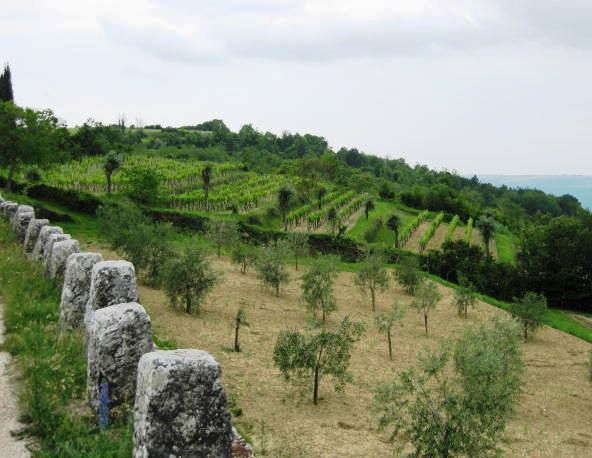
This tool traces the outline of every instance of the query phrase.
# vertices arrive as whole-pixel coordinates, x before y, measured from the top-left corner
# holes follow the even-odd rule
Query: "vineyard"
[[[362,207],[368,198],[366,194],[358,195],[352,191],[342,192],[334,191],[327,194],[323,200],[319,202],[311,202],[294,209],[287,214],[287,219],[288,227],[292,228],[306,223],[306,227],[307,231],[313,231],[318,229],[325,223],[338,224],[343,222]]]

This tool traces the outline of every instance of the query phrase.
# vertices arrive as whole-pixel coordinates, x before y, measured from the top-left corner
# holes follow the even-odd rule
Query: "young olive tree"
[[[388,346],[389,358],[392,362],[393,357],[392,346],[392,333],[393,327],[397,324],[402,325],[401,321],[405,314],[405,310],[397,303],[394,303],[389,311],[378,315],[375,318],[375,323],[377,328],[380,333],[386,334]]]
[[[417,261],[414,258],[406,257],[402,259],[402,260],[397,271],[396,276],[397,280],[403,287],[406,293],[413,296],[418,288],[424,280],[424,278],[421,274]]]
[[[117,155],[115,151],[110,151],[107,155],[103,164],[103,168],[106,176],[107,186],[107,194],[111,194],[112,190],[112,177],[115,172],[121,167],[121,162]]]
[[[264,285],[268,285],[274,289],[277,297],[279,297],[281,286],[289,282],[289,275],[287,271],[287,265],[286,261],[288,254],[288,249],[284,243],[279,242],[274,246],[267,246],[259,251],[255,264],[258,276]]]
[[[238,229],[235,221],[227,220],[221,220],[211,219],[208,224],[206,234],[206,238],[215,245],[218,257],[220,257],[222,248],[225,247],[234,245],[238,239]]]
[[[410,305],[410,307],[415,309],[423,315],[426,338],[428,335],[428,320],[429,314],[436,306],[442,297],[437,288],[436,283],[429,281],[425,281],[417,289],[414,300]]]
[[[312,378],[313,392],[313,404],[318,404],[320,382],[324,376],[331,376],[335,383],[334,387],[337,392],[342,391],[346,383],[351,382],[351,376],[348,371],[351,355],[354,345],[360,338],[364,331],[363,323],[352,322],[346,316],[336,331],[331,331],[324,328],[303,332],[286,330],[280,333],[276,342],[273,356],[274,364],[278,367],[286,381],[291,381],[295,383],[308,383]]]
[[[242,274],[246,274],[249,267],[255,263],[256,257],[256,251],[254,247],[246,243],[238,241],[232,246],[231,257],[232,262],[240,266],[240,270]]]
[[[174,257],[167,263],[163,277],[163,285],[173,307],[184,306],[186,312],[190,314],[195,311],[199,314],[200,307],[208,293],[212,290],[218,280],[217,276],[212,270],[206,258],[197,250],[189,250],[189,251],[181,253]]]
[[[281,214],[284,227],[284,231],[287,231],[287,216],[289,211],[291,207],[293,195],[294,195],[294,191],[290,188],[286,187],[281,187],[278,192],[278,206]]]
[[[318,310],[322,311],[322,320],[325,321],[327,315],[337,309],[337,305],[333,292],[334,281],[337,275],[336,261],[332,256],[327,256],[316,259],[307,273],[303,275],[302,282],[303,298],[315,319]]]
[[[467,318],[468,316],[468,309],[475,306],[477,300],[476,293],[474,286],[466,277],[459,273],[459,288],[455,290],[454,297],[454,303],[457,309],[458,315]]]
[[[357,273],[355,279],[355,283],[363,293],[369,292],[371,297],[372,306],[372,310],[375,311],[376,297],[377,292],[386,290],[389,283],[389,276],[382,257],[377,254],[369,254],[361,264],[360,269]]]
[[[521,324],[524,338],[524,342],[527,342],[529,333],[532,335],[542,326],[542,319],[547,311],[547,301],[544,295],[533,292],[528,292],[521,298],[515,298],[510,310],[513,316],[517,318]]]
[[[236,352],[241,352],[240,345],[239,336],[240,326],[250,326],[247,320],[246,313],[243,307],[239,307],[236,314],[235,319],[235,327],[234,350]]]
[[[308,242],[309,238],[308,234],[301,232],[293,232],[288,234],[287,239],[288,244],[291,251],[295,259],[295,266],[297,271],[299,267],[298,262],[300,258],[306,256],[309,252],[309,247]]]
[[[381,429],[390,429],[393,439],[397,437],[410,442],[413,450],[408,456],[419,458],[468,457],[491,457],[500,455],[497,445],[514,410],[520,394],[524,369],[522,352],[515,323],[511,320],[494,319],[489,323],[469,328],[462,337],[454,342],[447,341],[435,351],[424,354],[419,361],[419,367],[403,371],[396,380],[380,387],[375,396],[376,405],[381,413],[379,423]]]

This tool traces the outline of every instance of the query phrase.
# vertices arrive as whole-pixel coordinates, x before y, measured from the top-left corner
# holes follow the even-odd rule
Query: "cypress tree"
[[[8,101],[13,102],[14,98],[11,79],[11,75],[10,68],[8,64],[6,64],[2,73],[0,76],[0,101]]]

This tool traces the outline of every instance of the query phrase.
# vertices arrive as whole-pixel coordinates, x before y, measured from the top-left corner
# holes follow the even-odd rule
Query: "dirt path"
[[[10,363],[11,359],[9,354],[5,352],[0,352],[0,451],[1,457],[12,458],[21,458],[30,457],[30,453],[27,449],[24,441],[19,441],[11,436],[10,431],[18,429],[22,426],[17,421],[18,412],[16,404],[16,395],[12,389],[11,384],[11,370]],[[3,305],[0,304],[0,346],[4,341]]]
[[[419,252],[419,243],[423,234],[433,222],[429,221],[423,221],[420,225],[413,233],[406,244],[405,244],[403,248],[408,251]]]
[[[449,224],[447,223],[441,223],[428,243],[425,251],[434,250],[439,250],[445,239],[448,232]]]

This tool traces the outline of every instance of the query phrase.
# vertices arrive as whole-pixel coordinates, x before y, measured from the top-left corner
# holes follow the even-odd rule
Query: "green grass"
[[[107,431],[101,432],[97,426],[96,420],[86,405],[85,397],[86,379],[86,355],[80,335],[76,333],[60,334],[58,329],[59,291],[55,284],[45,278],[39,266],[26,260],[22,254],[20,246],[14,244],[13,237],[6,223],[0,223],[0,288],[5,309],[6,336],[5,349],[13,355],[22,376],[20,398],[28,433],[34,436],[39,447],[34,456],[43,458],[106,457],[130,457],[132,447],[132,430],[130,412],[121,412],[119,418],[114,420]]]
[[[405,226],[415,215],[403,211],[395,204],[391,202],[377,200],[375,203],[375,209],[370,212],[367,221],[363,213],[351,230],[347,231],[347,236],[359,242],[365,242],[364,235],[366,231],[372,227],[377,219],[381,217],[385,225],[389,217],[394,214],[400,217],[402,226]],[[395,238],[394,233],[385,226],[378,234],[376,242],[385,247],[390,247],[394,246]]]
[[[498,252],[499,257],[502,262],[514,263],[516,259],[516,245],[514,237],[510,233],[496,232],[494,236]]]

